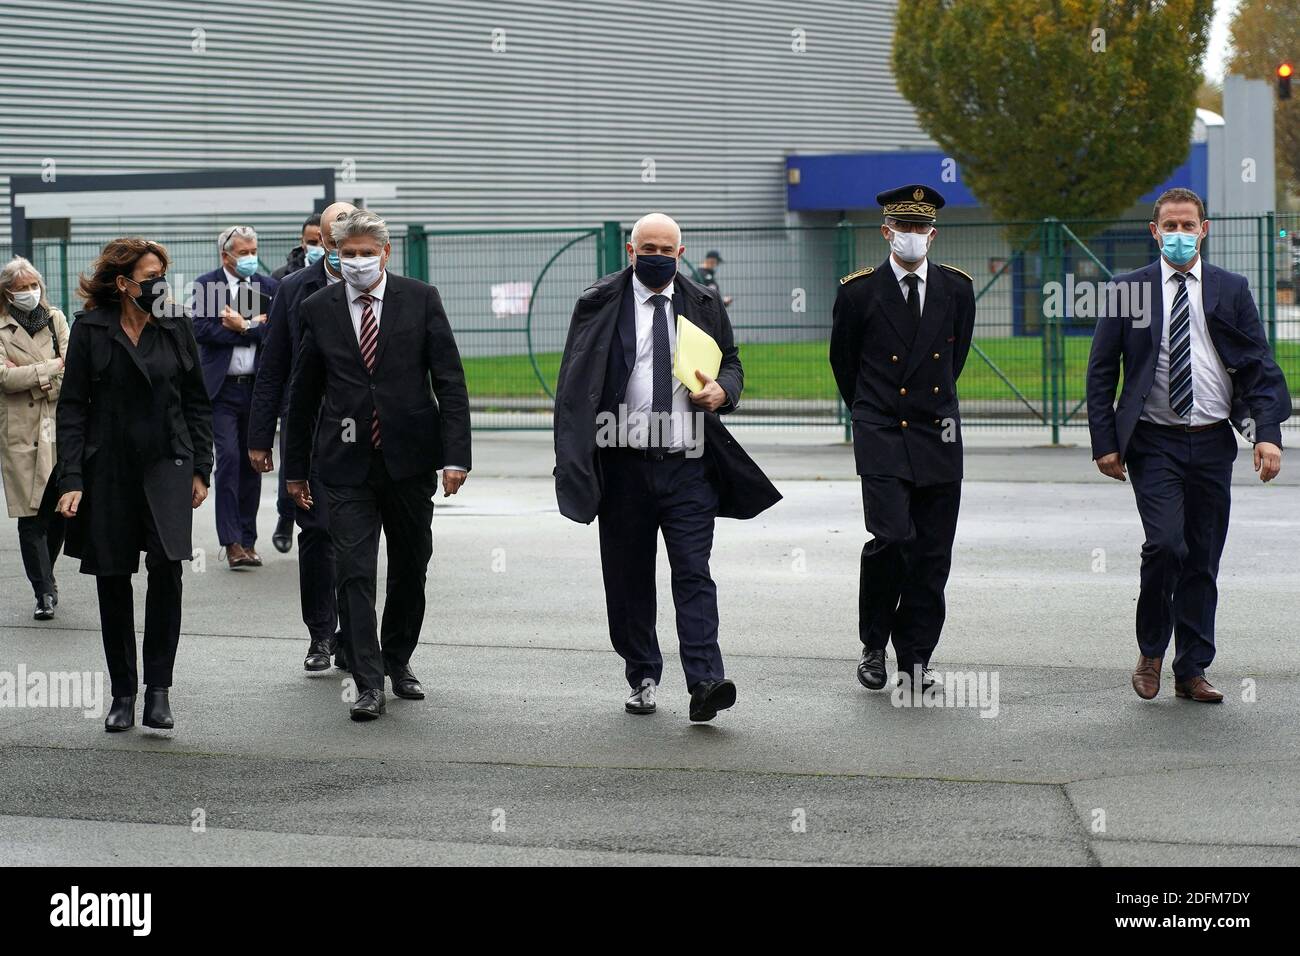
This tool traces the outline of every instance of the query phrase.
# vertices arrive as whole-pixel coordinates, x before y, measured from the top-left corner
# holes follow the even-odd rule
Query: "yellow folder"
[[[722,353],[714,339],[680,313],[677,318],[676,335],[676,352],[673,369],[674,376],[692,392],[697,392],[704,388],[704,384],[695,373],[697,369],[715,380],[720,368]]]

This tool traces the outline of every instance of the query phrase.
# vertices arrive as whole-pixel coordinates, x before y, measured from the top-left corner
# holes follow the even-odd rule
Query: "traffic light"
[[[1293,71],[1293,65],[1289,62],[1283,62],[1277,67],[1276,72],[1278,87],[1278,100],[1285,100],[1291,98],[1291,86]]]

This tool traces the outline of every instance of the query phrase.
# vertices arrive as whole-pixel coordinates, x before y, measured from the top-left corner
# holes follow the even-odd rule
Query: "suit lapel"
[[[894,273],[891,262],[888,258],[878,270],[881,274],[885,287],[882,292],[880,301],[887,320],[901,341],[907,343],[912,341],[912,335],[916,330],[911,328],[911,320],[906,301],[900,288],[898,279]]]
[[[1208,326],[1218,300],[1220,288],[1220,270],[1202,261],[1201,277],[1203,286],[1202,293],[1202,309]]]
[[[1158,357],[1161,346],[1165,323],[1163,299],[1164,292],[1163,281],[1163,271],[1158,260],[1154,265],[1149,268],[1147,281],[1152,288],[1152,295],[1151,302],[1152,314],[1150,324],[1154,362],[1158,361]]]
[[[404,320],[401,311],[401,296],[400,287],[394,283],[390,274],[385,287],[385,296],[382,303],[382,309],[377,331],[377,346],[375,362],[376,370],[382,363],[388,340],[398,327],[398,323]]]
[[[635,363],[636,341],[636,299],[629,268],[629,274],[623,293],[619,298],[619,310],[617,314],[618,334],[621,345],[625,368],[629,375]]]
[[[345,281],[336,284],[332,309],[334,320],[339,327],[345,352],[353,356],[362,373],[369,374],[361,354],[358,335],[353,325],[350,301]]]
[[[928,262],[925,283],[925,300],[919,325],[910,350],[904,374],[904,379],[910,377],[917,369],[939,330],[948,311],[948,293],[945,279],[941,268],[933,262]],[[902,296],[896,281],[893,285],[901,300]],[[906,300],[902,302],[906,314]]]

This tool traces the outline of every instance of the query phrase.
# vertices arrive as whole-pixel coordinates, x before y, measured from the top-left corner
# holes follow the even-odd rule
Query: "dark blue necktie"
[[[654,308],[652,335],[653,352],[651,412],[670,412],[672,407],[672,357],[669,338],[668,317],[666,307],[670,299],[662,294],[651,295],[650,301]]]
[[[1178,285],[1171,311],[1169,346],[1168,392],[1170,408],[1179,418],[1188,418],[1194,404],[1190,348],[1190,306],[1187,288],[1187,276],[1179,271],[1172,274]]]

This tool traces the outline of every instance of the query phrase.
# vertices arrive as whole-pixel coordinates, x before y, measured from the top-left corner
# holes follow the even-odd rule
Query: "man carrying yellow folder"
[[[776,502],[781,496],[721,423],[719,416],[738,407],[744,374],[727,313],[718,294],[679,273],[678,264],[684,249],[678,224],[663,214],[651,214],[637,221],[626,249],[631,265],[599,280],[579,296],[571,321],[555,395],[556,495],[562,515],[586,524],[597,517],[610,637],[625,662],[625,675],[632,692],[624,707],[631,714],[653,714],[663,666],[656,630],[655,566],[658,536],[662,533],[670,564],[680,653],[690,696],[689,719],[706,722],[736,702],[736,685],[725,677],[719,644],[716,588],[709,567],[715,517],[752,518]]]

